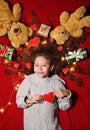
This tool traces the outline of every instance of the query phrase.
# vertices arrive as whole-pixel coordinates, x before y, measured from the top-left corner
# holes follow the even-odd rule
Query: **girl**
[[[62,130],[62,129],[58,121],[57,115],[58,113],[58,108],[64,110],[66,110],[70,108],[71,106],[71,93],[69,90],[65,89],[65,85],[63,80],[59,78],[56,74],[53,74],[54,71],[55,73],[55,65],[54,60],[51,56],[46,53],[42,52],[41,52],[36,55],[34,60],[34,64],[33,69],[34,67],[34,73],[26,77],[19,88],[16,97],[16,102],[18,107],[24,108],[24,130]],[[52,103],[50,103],[44,100],[43,95],[49,93],[49,92],[53,92],[55,97]]]

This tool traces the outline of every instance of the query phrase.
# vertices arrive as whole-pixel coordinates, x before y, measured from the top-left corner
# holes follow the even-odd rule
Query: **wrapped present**
[[[66,61],[67,59],[68,64],[72,64],[73,62],[77,62],[81,60],[86,59],[88,57],[87,52],[85,48],[81,48],[77,50],[72,52],[70,51],[66,54],[65,55]]]
[[[45,37],[48,37],[49,32],[51,28],[51,26],[45,24],[41,24],[39,31],[38,29],[38,34]]]
[[[4,45],[0,44],[0,56],[8,59],[9,60],[13,59],[12,58],[13,52],[14,52],[14,48],[9,47],[6,45]]]

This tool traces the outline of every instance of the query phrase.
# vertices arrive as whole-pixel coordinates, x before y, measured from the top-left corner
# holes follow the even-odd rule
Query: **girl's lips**
[[[36,72],[39,74],[43,74],[43,72]]]

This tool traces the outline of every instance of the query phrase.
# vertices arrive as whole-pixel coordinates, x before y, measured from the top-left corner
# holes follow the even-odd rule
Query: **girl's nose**
[[[42,70],[42,66],[39,66],[39,70]]]

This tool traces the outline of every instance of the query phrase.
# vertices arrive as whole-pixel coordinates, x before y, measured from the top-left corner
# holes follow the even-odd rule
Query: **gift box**
[[[77,50],[72,52],[70,51],[66,54],[65,55],[66,61],[67,59],[68,64],[72,64],[74,62],[78,62],[78,61],[86,59],[88,56],[87,52],[85,48],[81,48]]]
[[[38,34],[45,37],[48,37],[49,32],[51,28],[51,26],[45,24],[41,24],[39,31],[38,29]]]
[[[13,52],[14,52],[14,48],[9,47],[6,45],[4,45],[0,44],[0,56],[8,59],[9,60],[13,59],[12,58]]]

